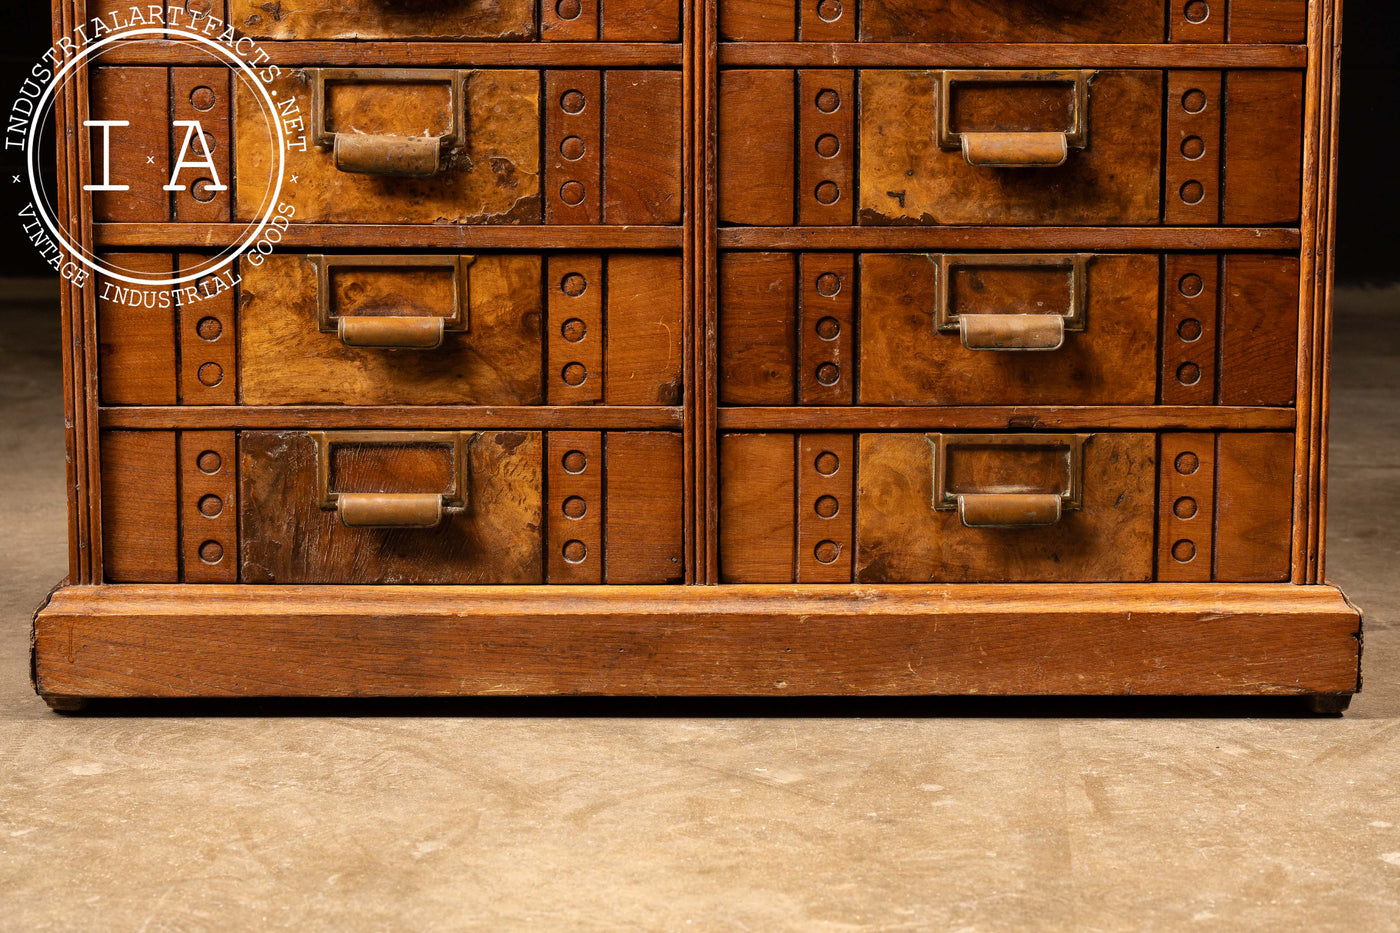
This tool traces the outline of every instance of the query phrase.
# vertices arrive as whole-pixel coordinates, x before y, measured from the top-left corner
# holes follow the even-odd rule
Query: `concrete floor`
[[[0,929],[17,931],[360,930],[694,930],[789,931],[1124,930],[1400,930],[1400,313],[1400,292],[1346,293],[1338,320],[1329,571],[1367,612],[1366,689],[1343,720],[1299,718],[1289,706],[1243,703],[856,703],[797,706],[655,703],[280,704],[129,706],[77,718],[54,715],[31,693],[27,669],[28,614],[65,567],[56,305],[0,282],[0,899]]]

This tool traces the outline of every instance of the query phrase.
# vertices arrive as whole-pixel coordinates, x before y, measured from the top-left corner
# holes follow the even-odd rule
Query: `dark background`
[[[1400,143],[1400,54],[1395,50],[1400,37],[1400,5],[1393,0],[1349,0],[1345,6],[1337,264],[1338,280],[1349,284],[1366,283],[1377,284],[1400,281]],[[7,110],[24,74],[50,42],[48,4],[38,0],[9,5],[5,21],[10,34],[0,59],[0,100]],[[52,274],[24,239],[17,220],[0,220],[0,275],[15,276]],[[1,178],[7,185],[23,161],[5,154]]]

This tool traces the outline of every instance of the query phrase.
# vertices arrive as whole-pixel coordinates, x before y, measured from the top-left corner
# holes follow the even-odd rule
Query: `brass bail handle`
[[[466,332],[469,291],[467,269],[474,257],[449,256],[313,255],[308,257],[317,273],[316,314],[320,332],[336,333],[344,346],[365,349],[436,349],[442,345],[446,332]],[[366,315],[362,316],[340,316],[333,313],[331,272],[337,269],[375,269],[384,270],[449,269],[453,276],[453,306],[447,313],[403,316]]]
[[[312,79],[311,115],[313,139],[318,148],[332,149],[337,170],[347,173],[416,178],[431,177],[443,169],[442,154],[463,140],[464,75],[462,71],[442,69],[308,69]],[[333,83],[345,84],[366,83],[422,84],[445,83],[449,86],[450,129],[440,136],[400,136],[333,132],[328,128],[327,85]]]
[[[1088,137],[1088,90],[1093,71],[997,71],[979,70],[957,71],[947,70],[940,73],[937,103],[937,142],[941,148],[960,150],[968,163],[975,166],[1007,168],[1061,167],[1068,159],[1070,150],[1086,148]],[[951,102],[953,84],[960,83],[1026,84],[1039,82],[1070,83],[1074,86],[1074,110],[1072,126],[1062,131],[1030,132],[953,132]]]
[[[934,480],[933,506],[938,511],[957,511],[962,524],[969,528],[1029,528],[1050,526],[1059,523],[1065,512],[1080,510],[1083,496],[1083,446],[1093,436],[1088,434],[989,434],[981,435],[929,434],[924,436],[932,447]],[[948,489],[948,460],[951,452],[960,447],[1036,447],[1063,448],[1067,456],[1066,487],[1058,493],[998,492],[956,492]]]
[[[937,265],[935,307],[935,329],[941,333],[958,333],[965,349],[981,351],[1052,351],[1062,348],[1067,333],[1086,330],[1087,267],[1092,256],[1088,254],[1002,254],[968,255],[944,254],[936,257]],[[1069,300],[1065,312],[1058,314],[1018,313],[957,314],[952,311],[951,278],[958,268],[1067,270],[1070,277]]]
[[[311,432],[317,448],[318,504],[322,510],[337,512],[343,525],[352,528],[433,528],[440,524],[445,513],[464,511],[467,500],[468,462],[467,449],[474,432],[420,432],[380,431],[376,432]],[[353,493],[337,492],[331,488],[331,456],[333,447],[357,445],[400,446],[435,445],[451,447],[453,455],[453,488],[446,493]]]

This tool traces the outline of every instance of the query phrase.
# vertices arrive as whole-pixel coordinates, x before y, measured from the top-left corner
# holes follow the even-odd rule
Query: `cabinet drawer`
[[[102,440],[104,573],[108,582],[214,582],[340,584],[393,584],[682,583],[682,437],[672,432],[483,430],[435,431],[107,431]]]
[[[205,278],[178,295],[165,291],[163,304],[146,298],[152,293],[101,280],[98,285],[101,397],[107,405],[588,405],[665,406],[681,404],[681,258],[672,254],[548,254],[490,252],[470,255],[286,254],[243,258],[233,269]],[[134,271],[150,272],[195,269],[209,257],[192,254],[107,254],[106,260]]]
[[[905,433],[729,433],[720,437],[720,568],[723,582],[776,583],[1149,582],[1259,582],[1287,580],[1290,554],[1293,435],[1285,433],[1154,433],[1126,432],[982,434],[934,431]]]
[[[1090,5],[1076,0],[804,0],[800,4],[767,0],[719,0],[720,38],[735,41],[990,43],[1154,43],[1169,42],[1298,43],[1305,40],[1307,0],[1171,0],[1164,6],[1161,0],[1119,0]]]
[[[402,69],[299,68],[285,65],[267,88],[279,102],[288,145],[278,200],[278,221],[348,224],[545,224],[674,225],[681,220],[681,72],[643,70]],[[127,120],[132,126],[111,132],[111,172],[130,190],[97,193],[94,218],[108,222],[253,222],[266,214],[279,152],[260,95],[241,83],[233,91],[227,69],[126,67],[94,69],[92,83],[93,118]],[[177,180],[189,190],[166,194],[187,131],[169,118],[173,111],[185,122],[197,120],[210,146],[213,169],[183,167]],[[93,165],[104,166],[104,140],[94,136]]]
[[[719,283],[719,402],[726,405],[1152,405],[1292,405],[1295,396],[1299,269],[1297,257],[1278,254],[891,253],[759,252],[722,254]]]
[[[453,0],[407,3],[386,2],[382,0],[343,0],[332,5],[305,7],[262,0],[228,0],[229,21],[242,33],[258,39],[289,40],[406,40],[411,39],[496,41],[584,41],[679,42],[681,22],[679,0]]]
[[[1089,70],[1085,71],[867,70],[729,70],[720,76],[719,220],[734,225],[1284,225],[1298,222],[1300,206],[1303,73],[1289,70],[1228,71]]]

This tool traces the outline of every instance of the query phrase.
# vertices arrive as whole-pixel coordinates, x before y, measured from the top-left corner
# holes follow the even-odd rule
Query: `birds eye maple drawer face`
[[[286,65],[267,89],[278,100],[296,99],[297,109],[281,115],[296,146],[288,150],[278,199],[292,210],[280,212],[291,223],[392,224],[591,224],[674,225],[681,220],[681,75],[679,71],[610,69],[585,71],[482,68],[299,68]],[[110,160],[123,162],[131,192],[95,198],[94,213],[99,222],[250,221],[266,213],[271,180],[277,176],[271,125],[257,94],[240,82],[233,91],[227,69],[126,67],[96,69],[93,74],[94,119],[118,116],[133,126],[112,135]],[[169,111],[201,121],[224,191],[207,176],[186,178],[188,191],[167,195],[173,153],[182,150],[184,128],[172,127]],[[102,141],[96,141],[95,164],[103,164]],[[130,101],[149,102],[135,113]]]
[[[1296,223],[1300,215],[1303,72],[1288,70],[1212,71],[1104,70],[735,70],[720,73],[719,221],[731,225],[1283,225]]]
[[[738,252],[721,255],[719,274],[719,400],[724,405],[1018,405],[1026,403],[1072,405],[1292,405],[1295,394],[1299,264],[1296,257],[1281,254],[935,253]]]
[[[296,4],[258,0],[228,0],[229,21],[243,33],[258,39],[289,40],[390,40],[556,41],[677,42],[681,38],[680,0],[495,0],[442,0],[408,3],[379,0],[343,0],[330,6],[300,7]]]
[[[387,431],[354,429],[315,431],[110,431],[103,433],[103,539],[106,582],[239,582],[259,584],[409,584],[674,583],[682,580],[681,435],[670,432],[477,430]]]
[[[720,437],[720,568],[724,583],[889,583],[1230,581],[1257,582],[1285,580],[1289,571],[1293,436],[1287,433],[961,432],[727,433]]]
[[[230,270],[203,278],[162,307],[130,307],[115,283],[100,282],[97,314],[101,347],[102,401],[109,405],[586,405],[675,406],[682,400],[682,263],[679,255],[636,253],[485,253],[475,254],[281,254],[243,259]],[[108,254],[107,261],[150,275],[198,266],[208,257],[197,254]]]
[[[1092,4],[1071,0],[806,0],[796,3],[762,0],[720,0],[718,25],[723,40],[778,42],[841,42],[845,41],[945,43],[1145,43],[1184,42],[1293,43],[1304,41],[1307,0],[1169,0],[1121,0]]]

